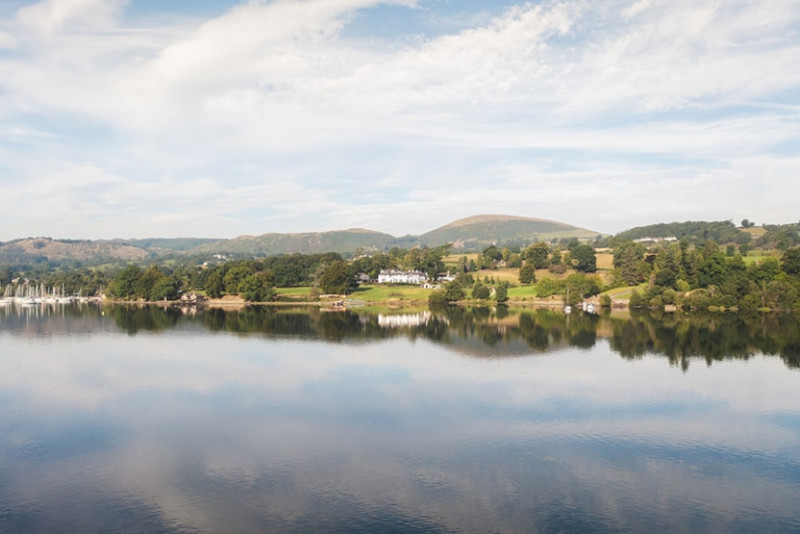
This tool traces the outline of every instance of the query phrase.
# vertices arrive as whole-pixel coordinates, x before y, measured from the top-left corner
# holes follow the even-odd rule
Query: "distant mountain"
[[[136,261],[145,259],[149,254],[145,249],[111,241],[69,240],[56,240],[44,237],[20,239],[0,244],[0,263],[11,264],[33,264],[43,261],[66,261],[91,262],[95,263],[106,260],[113,261]]]
[[[599,233],[552,220],[499,215],[480,215],[455,221],[420,236],[411,235],[400,237],[360,228],[312,233],[271,233],[255,236],[242,236],[231,239],[175,238],[122,239],[93,241],[83,240],[57,240],[49,238],[27,238],[0,244],[0,264],[33,264],[43,261],[78,261],[88,264],[95,264],[107,261],[149,261],[158,257],[181,255],[205,256],[215,254],[256,257],[296,253],[306,254],[332,252],[348,254],[361,250],[368,252],[386,251],[394,247],[407,248],[418,246],[433,247],[452,242],[455,250],[479,250],[494,243],[498,245],[511,244],[527,245],[537,240],[550,240],[556,238],[595,238]]]
[[[464,249],[483,248],[493,243],[498,245],[509,244],[527,244],[535,240],[541,241],[565,238],[595,238],[600,233],[551,220],[503,215],[477,215],[452,222],[435,230],[422,234],[418,239],[420,243],[430,246],[435,246],[445,243],[454,243],[454,249]]]
[[[170,251],[182,252],[191,250],[210,243],[214,243],[221,240],[210,238],[149,238],[145,239],[114,240],[111,242],[119,242],[123,244],[145,249],[145,250]]]
[[[349,229],[316,233],[272,233],[255,236],[242,236],[232,239],[218,241],[199,246],[190,252],[197,253],[228,253],[240,255],[244,254],[257,256],[293,253],[301,253],[305,254],[331,252],[350,253],[358,249],[375,250],[385,250],[395,245],[399,240],[391,235],[364,229]]]
[[[481,249],[493,244],[516,244],[525,245],[537,240],[550,240],[554,238],[595,238],[600,233],[551,220],[501,215],[479,215],[455,221],[437,229],[418,236],[394,237],[388,234],[362,229],[354,229],[317,233],[285,234],[274,233],[257,236],[244,236],[207,244],[192,250],[192,252],[204,252],[258,255],[273,255],[291,253],[313,253],[330,252],[351,253],[359,249],[367,251],[384,251],[394,247],[407,248],[417,246],[435,247],[447,243],[453,243],[455,250]]]

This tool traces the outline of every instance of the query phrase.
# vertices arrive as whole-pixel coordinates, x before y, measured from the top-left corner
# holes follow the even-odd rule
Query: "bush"
[[[475,284],[472,290],[472,298],[477,299],[484,300],[490,298],[491,292],[490,288],[479,282]]]
[[[739,308],[742,309],[755,310],[760,309],[763,305],[762,301],[762,297],[760,293],[756,291],[749,293],[740,299],[739,304]]]
[[[504,303],[508,301],[508,287],[506,283],[502,283],[495,288],[495,298],[498,303]]]
[[[690,293],[684,300],[683,308],[702,310],[707,309],[713,304],[710,293],[704,289],[697,289]]]
[[[536,296],[540,298],[544,298],[560,293],[564,286],[561,281],[551,278],[544,278],[536,284]]]
[[[672,305],[676,304],[677,294],[675,290],[670,288],[664,290],[661,296],[664,305]]]
[[[435,290],[429,295],[428,300],[428,304],[431,306],[443,305],[447,304],[447,301],[444,290]]]
[[[641,294],[637,291],[633,291],[630,297],[629,302],[629,307],[634,308],[639,308],[644,306],[644,300]]]
[[[519,274],[519,279],[520,283],[524,284],[528,284],[532,283],[536,281],[535,274],[535,269],[533,264],[531,261],[527,261],[520,269]]]
[[[462,300],[466,297],[466,292],[463,288],[456,280],[447,284],[444,290],[445,302],[456,302]]]
[[[601,307],[610,308],[612,304],[612,300],[610,296],[608,294],[604,294],[600,296],[599,302]]]
[[[728,308],[732,308],[737,307],[737,301],[735,296],[727,294],[729,295],[720,295],[716,300],[716,304],[722,307]]]

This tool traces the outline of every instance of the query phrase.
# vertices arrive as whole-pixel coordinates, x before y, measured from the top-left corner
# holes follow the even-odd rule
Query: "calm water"
[[[154,308],[11,308],[0,308],[0,532],[800,532],[800,323],[793,315],[638,315],[620,318],[536,311],[457,309],[428,314],[382,315],[257,308],[238,312],[207,311],[193,316]]]

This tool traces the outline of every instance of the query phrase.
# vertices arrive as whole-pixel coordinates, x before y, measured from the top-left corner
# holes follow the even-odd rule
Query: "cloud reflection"
[[[0,498],[10,511],[0,524],[22,530],[97,530],[115,525],[142,525],[141,531],[262,531],[443,531],[662,530],[669,527],[714,531],[759,527],[786,530],[799,525],[793,496],[800,478],[799,430],[785,414],[798,416],[795,374],[776,358],[757,357],[683,372],[655,355],[635,360],[621,359],[604,340],[587,349],[565,345],[554,351],[507,358],[464,357],[460,345],[403,336],[324,342],[312,337],[258,336],[209,331],[181,318],[170,328],[129,334],[108,328],[109,315],[96,317],[97,332],[48,340],[40,328],[23,336],[0,330],[0,395],[6,407],[0,419]]]

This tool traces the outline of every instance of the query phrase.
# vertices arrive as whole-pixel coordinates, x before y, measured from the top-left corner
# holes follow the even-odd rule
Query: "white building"
[[[378,284],[421,284],[428,281],[428,274],[418,271],[382,270],[381,270],[378,277]]]

